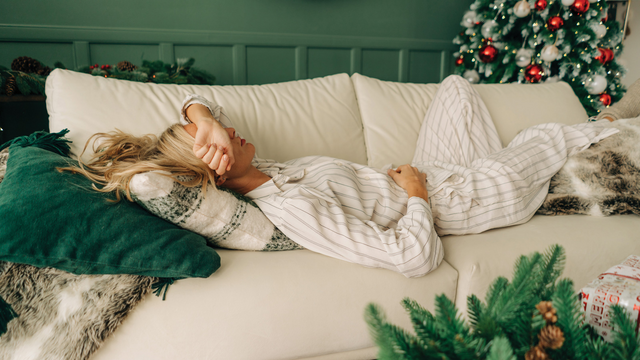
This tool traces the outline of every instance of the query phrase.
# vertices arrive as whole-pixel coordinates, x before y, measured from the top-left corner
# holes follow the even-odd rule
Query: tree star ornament
[[[610,106],[612,101],[611,96],[608,94],[604,93],[599,96],[599,99],[603,105],[608,106]]]
[[[577,14],[581,15],[586,13],[590,6],[590,4],[588,0],[575,0],[573,4],[570,7],[572,11],[576,14]]]
[[[595,75],[585,81],[585,88],[589,94],[594,95],[600,94],[606,90],[608,84],[607,80],[604,76],[600,75]]]
[[[549,18],[547,25],[548,29],[553,32],[561,28],[564,24],[564,20],[559,16],[554,16]]]
[[[480,49],[479,57],[482,62],[488,63],[493,62],[496,58],[498,52],[496,48],[492,45],[488,44],[486,45]]]
[[[537,64],[533,64],[528,66],[527,66],[525,70],[525,75],[524,75],[526,80],[531,83],[537,83],[541,80],[544,73],[543,72],[543,67]]]
[[[524,18],[530,14],[531,8],[528,2],[523,0],[521,0],[514,5],[513,11],[516,16],[520,18]]]
[[[554,45],[547,45],[542,49],[541,53],[541,57],[543,61],[551,62],[555,61],[559,54],[559,52],[558,48]]]
[[[519,67],[525,67],[529,65],[530,65],[533,52],[531,49],[528,49],[522,48],[517,51],[515,58],[516,64]]]
[[[478,83],[480,79],[480,77],[477,71],[475,70],[466,70],[463,74],[463,78],[464,78],[471,83],[474,84]]]
[[[545,10],[548,4],[547,0],[537,0],[535,3],[535,8],[537,11],[541,11]]]

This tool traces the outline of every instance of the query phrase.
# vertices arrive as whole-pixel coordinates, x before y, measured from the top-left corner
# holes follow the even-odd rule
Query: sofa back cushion
[[[97,132],[106,132],[118,129],[136,135],[159,134],[171,124],[178,122],[183,99],[190,93],[199,94],[220,104],[241,135],[255,145],[259,157],[283,161],[299,157],[318,154],[336,157],[364,164],[367,160],[361,121],[352,83],[347,73],[313,79],[267,85],[251,86],[165,85],[117,80],[57,69],[52,72],[46,83],[47,107],[51,132],[55,132],[67,128],[71,131],[67,136],[73,141],[72,150],[78,156],[91,135]]]
[[[433,98],[438,89],[439,84],[418,84],[383,81],[371,78],[355,73],[352,78],[362,117],[369,166],[378,168],[388,164],[400,165],[411,162],[418,134],[422,121]],[[557,122],[572,124],[586,121],[587,114],[569,85],[565,83],[553,83],[536,85],[506,84],[492,84],[474,85],[487,106],[504,147],[523,129],[540,123]]]

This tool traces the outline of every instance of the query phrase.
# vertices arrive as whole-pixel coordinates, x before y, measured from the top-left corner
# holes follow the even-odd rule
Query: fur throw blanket
[[[157,279],[153,277],[134,275],[76,275],[52,268],[39,268],[29,265],[10,263],[0,261],[0,295],[13,309],[18,317],[9,321],[6,332],[0,336],[0,360],[10,359],[31,360],[63,359],[70,360],[88,359],[113,332],[129,313],[152,289],[152,285]],[[4,178],[8,155],[8,148],[0,152],[0,183]]]
[[[631,213],[640,215],[640,118],[615,121],[610,127],[618,128],[620,132],[602,140],[587,149],[568,158],[566,164],[551,180],[549,193],[537,214],[550,215],[583,214],[597,216],[607,216],[617,214],[627,214]]]

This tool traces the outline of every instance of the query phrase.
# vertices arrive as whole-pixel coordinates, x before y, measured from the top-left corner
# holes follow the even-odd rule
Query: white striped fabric
[[[605,128],[608,121],[580,124],[571,126],[554,123],[543,124],[531,127],[519,133],[505,149],[501,149],[500,140],[488,112],[479,95],[466,80],[458,76],[451,76],[443,81],[426,115],[420,131],[413,164],[427,174],[429,195],[437,232],[441,235],[479,233],[489,229],[523,223],[530,219],[546,197],[550,179],[564,164],[569,155],[582,150],[606,137],[616,133],[617,129]]]
[[[333,257],[371,267],[391,269],[410,277],[422,276],[435,269],[443,259],[442,243],[438,235],[476,233],[492,228],[526,222],[535,212],[546,196],[550,178],[561,168],[569,154],[579,151],[615,132],[597,123],[575,125],[545,124],[527,129],[517,136],[507,148],[503,149],[488,112],[480,97],[467,81],[457,76],[451,76],[443,81],[425,117],[418,139],[413,164],[426,173],[431,206],[418,197],[408,198],[406,192],[395,184],[386,172],[351,162],[320,156],[299,158],[283,163],[255,158],[252,164],[272,179],[247,194],[282,232],[307,249]],[[196,103],[204,100],[192,98]]]

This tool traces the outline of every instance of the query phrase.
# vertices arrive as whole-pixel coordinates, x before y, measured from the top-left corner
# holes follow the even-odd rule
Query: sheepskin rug
[[[581,214],[596,216],[607,216],[617,214],[635,214],[640,215],[640,118],[615,121],[610,126],[619,129],[620,132],[609,137],[570,157],[565,165],[551,180],[549,193],[539,210],[537,214],[550,215]]]

